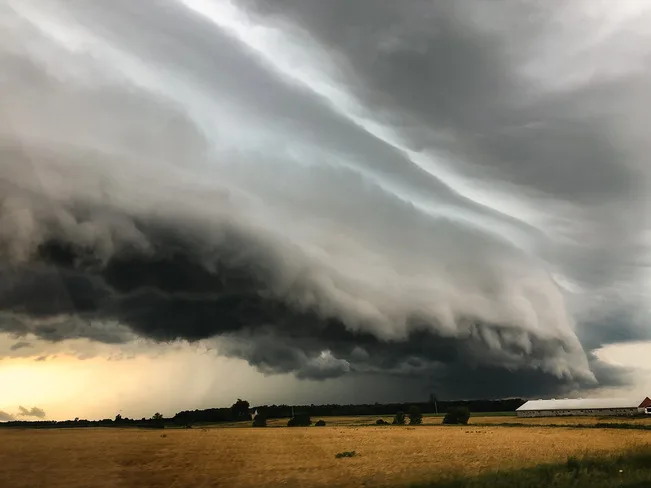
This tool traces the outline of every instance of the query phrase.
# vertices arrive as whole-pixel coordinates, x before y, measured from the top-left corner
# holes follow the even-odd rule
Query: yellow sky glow
[[[215,352],[186,345],[168,348],[157,346],[161,350],[154,353],[135,353],[126,358],[115,359],[115,353],[124,352],[125,346],[103,346],[102,353],[114,353],[83,360],[68,354],[49,356],[43,361],[36,361],[37,356],[5,358],[0,361],[0,410],[16,415],[19,406],[43,408],[47,415],[47,419],[62,420],[76,417],[92,419],[112,418],[118,413],[131,418],[149,417],[159,410],[165,415],[172,415],[179,410],[228,405],[238,397],[244,397],[255,403],[268,403],[281,390],[284,396],[292,394],[292,388],[299,392],[304,388],[286,375],[263,376],[243,361],[218,356]],[[651,341],[607,346],[593,352],[602,362],[615,366],[631,368],[635,371],[635,384],[624,390],[614,389],[600,390],[602,395],[619,395],[635,393],[651,394],[651,362]]]

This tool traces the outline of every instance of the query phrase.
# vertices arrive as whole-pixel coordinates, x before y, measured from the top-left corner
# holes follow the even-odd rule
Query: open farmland
[[[632,424],[651,427],[651,416],[633,417],[619,417],[615,416],[601,417],[584,416],[519,418],[514,414],[501,413],[497,414],[477,414],[470,417],[469,425],[476,425],[487,426],[505,424],[512,424],[538,426],[553,425],[566,425],[570,426],[577,425],[620,424]],[[324,417],[328,425],[335,426],[367,426],[374,425],[379,418],[391,424],[393,416],[342,416],[340,417]],[[441,425],[444,415],[427,414],[423,416],[422,426]],[[273,419],[268,421],[268,425],[276,427],[286,426],[288,419]],[[239,426],[249,426],[240,423]]]
[[[585,416],[546,417],[521,418],[514,416],[500,416],[472,417],[469,423],[478,424],[501,424],[505,423],[512,424],[535,425],[578,425],[611,424],[632,424],[651,427],[651,415],[632,417],[608,416],[601,417]]]
[[[509,470],[549,462],[563,462],[571,455],[614,452],[651,443],[651,432],[602,429],[587,430],[535,427],[526,428],[461,426],[445,427],[354,427],[357,418],[333,418],[325,428],[227,428],[146,430],[134,429],[88,429],[0,430],[0,487],[9,488],[44,486],[49,488],[140,487],[248,487],[304,486],[326,487],[398,486],[438,479],[455,474],[474,475],[496,470]],[[356,451],[358,455],[352,458],[336,459],[335,454],[343,451]]]

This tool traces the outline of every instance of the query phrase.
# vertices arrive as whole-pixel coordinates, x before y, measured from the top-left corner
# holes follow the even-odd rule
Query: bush
[[[326,424],[327,423],[323,420],[320,420],[315,423],[315,426],[325,426]]]
[[[287,425],[288,427],[303,426],[310,426],[312,423],[310,418],[309,415],[305,414],[297,414],[288,421]]]
[[[400,411],[398,411],[394,417],[392,424],[395,425],[405,425],[405,416],[404,412]]]
[[[443,420],[443,424],[453,425],[456,424],[466,425],[470,417],[470,411],[465,407],[453,407],[448,410]]]
[[[259,413],[255,417],[252,424],[253,427],[267,427],[267,423],[265,414]]]
[[[386,421],[382,419],[378,419],[376,422],[376,425],[387,425],[390,424]]]
[[[409,412],[409,424],[412,425],[421,425],[423,416],[422,415],[419,408],[416,406],[411,406]]]
[[[356,452],[354,451],[345,451],[343,452],[337,453],[335,456],[335,458],[339,458],[352,457],[356,456]]]

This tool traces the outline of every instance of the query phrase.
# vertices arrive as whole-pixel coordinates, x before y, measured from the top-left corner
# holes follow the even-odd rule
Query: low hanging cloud
[[[3,83],[0,120],[0,331],[57,342],[76,337],[120,345],[141,336],[158,341],[218,339],[220,353],[243,358],[266,374],[293,373],[301,378],[324,379],[353,374],[421,376],[458,395],[474,394],[482,381],[501,395],[530,393],[559,391],[619,380],[596,364],[589,351],[604,343],[649,337],[644,322],[648,292],[648,141],[643,130],[651,120],[638,101],[649,95],[648,44],[623,42],[633,24],[645,35],[649,12],[601,12],[610,23],[607,37],[596,36],[600,23],[587,19],[579,1],[570,9],[504,2],[488,11],[482,2],[463,1],[450,5],[329,2],[285,2],[168,0],[155,13],[128,1],[82,9],[61,1],[50,4],[11,0],[0,12],[7,39],[0,48]],[[573,37],[557,20],[586,29]],[[602,64],[604,51],[617,64]]]
[[[23,406],[19,406],[19,411],[18,416],[23,417],[32,417],[42,419],[46,417],[45,411],[42,409],[37,407],[33,407],[29,409]]]
[[[0,410],[0,421],[6,422],[4,421],[10,421],[15,420],[15,417],[12,415],[4,411]]]
[[[26,348],[31,348],[32,346],[29,342],[25,341],[19,341],[15,343],[10,347],[10,351],[15,351]]]
[[[46,412],[42,409],[37,407],[27,408],[23,406],[18,406],[18,413],[14,415],[0,410],[0,421],[13,421],[18,419],[22,417],[28,417],[42,419],[46,418]]]

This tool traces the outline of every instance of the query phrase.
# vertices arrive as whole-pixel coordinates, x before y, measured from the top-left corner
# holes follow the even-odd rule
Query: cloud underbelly
[[[274,6],[255,1],[167,0],[156,13],[130,1],[79,9],[60,1],[44,6],[28,0],[10,1],[0,11],[7,37],[0,54],[0,330],[55,341],[76,337],[121,344],[139,336],[161,341],[218,338],[221,353],[243,358],[266,373],[292,372],[302,378],[330,378],[348,374],[422,375],[450,385],[489,374],[519,387],[536,376],[561,389],[595,380],[586,351],[617,335],[630,339],[641,335],[649,279],[639,268],[648,258],[648,167],[644,163],[649,147],[639,128],[649,126],[631,94],[645,95],[647,72],[631,71],[640,53],[613,48],[621,65],[614,79],[593,57],[580,55],[595,48],[570,37],[567,52],[556,49],[557,25],[546,17],[502,11],[503,30],[480,22],[481,2],[452,6],[351,6],[335,0],[328,5],[343,15],[335,19],[316,2],[281,2]],[[594,84],[571,73],[570,53],[595,66]],[[515,39],[523,14],[533,34],[525,40]],[[360,35],[353,35],[340,19],[348,18]],[[555,72],[532,81],[530,72]],[[550,64],[548,53],[569,58]]]

